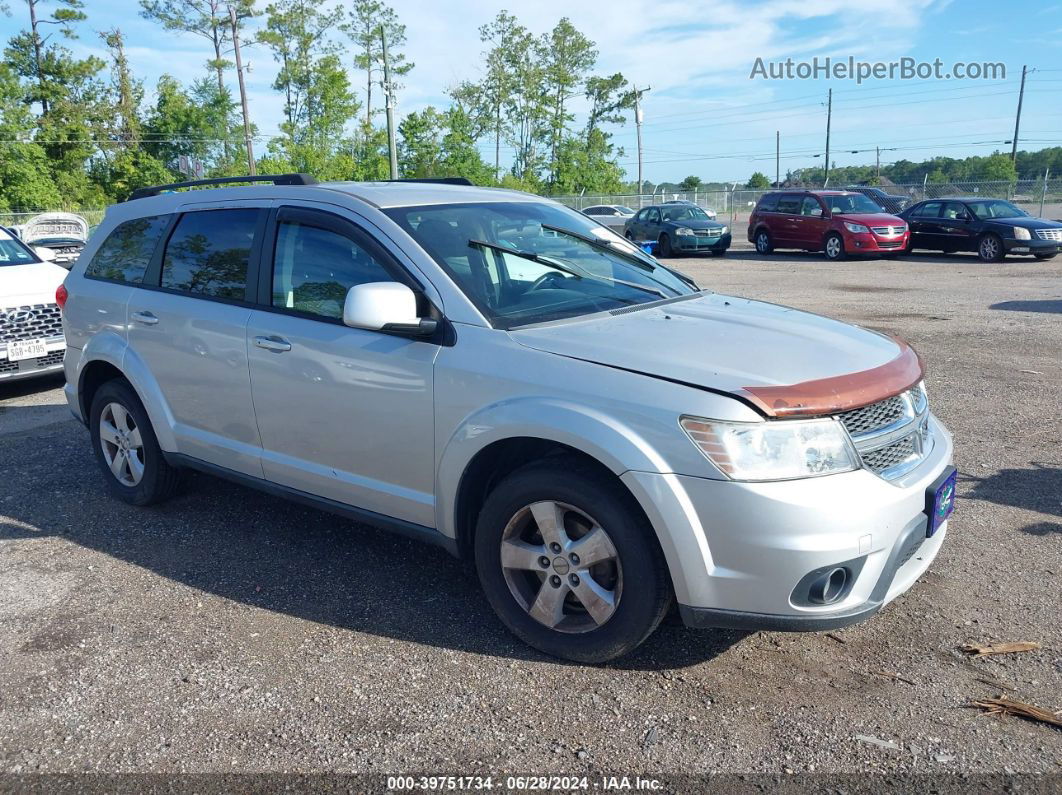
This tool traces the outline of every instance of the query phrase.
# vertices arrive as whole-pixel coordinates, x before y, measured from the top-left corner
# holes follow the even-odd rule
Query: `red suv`
[[[910,237],[907,225],[901,218],[883,212],[879,206],[866,196],[855,192],[825,191],[784,191],[767,193],[761,198],[750,217],[748,237],[760,254],[769,254],[776,248],[792,248],[823,252],[828,260],[842,260],[848,255],[902,253]]]

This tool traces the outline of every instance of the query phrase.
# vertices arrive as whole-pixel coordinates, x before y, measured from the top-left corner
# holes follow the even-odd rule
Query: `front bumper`
[[[19,380],[47,375],[62,371],[65,348],[65,341],[63,337],[53,337],[47,339],[46,344],[47,352],[45,356],[17,361],[8,360],[7,343],[0,343],[0,382]]]
[[[901,252],[905,249],[909,238],[909,232],[895,236],[880,236],[873,233],[853,233],[845,231],[844,236],[846,253],[851,254],[885,254]]]
[[[709,251],[723,251],[730,248],[732,240],[732,235],[728,233],[718,237],[680,236],[675,235],[672,247],[675,251],[686,252]]]
[[[745,483],[657,473],[627,472],[622,478],[649,514],[666,556],[683,618],[688,625],[772,630],[821,630],[847,625],[867,618],[910,587],[932,563],[948,531],[945,523],[932,538],[925,538],[926,491],[950,465],[953,448],[949,433],[932,417],[933,450],[920,465],[897,482],[888,482],[867,470],[811,479],[765,483]],[[854,561],[856,565],[847,595],[831,605],[809,605],[793,598],[794,589],[809,572]]]
[[[1044,240],[1036,238],[1029,240],[1019,240],[1011,238],[1004,238],[1003,242],[1006,253],[1011,254],[1050,255],[1062,253],[1062,241]]]

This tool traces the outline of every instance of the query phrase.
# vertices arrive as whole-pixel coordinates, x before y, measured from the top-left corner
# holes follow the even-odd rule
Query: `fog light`
[[[849,574],[847,568],[838,567],[830,570],[813,581],[808,592],[809,601],[816,604],[830,604],[838,600],[845,591]]]

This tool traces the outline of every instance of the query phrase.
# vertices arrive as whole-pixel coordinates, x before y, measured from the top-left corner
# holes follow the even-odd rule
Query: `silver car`
[[[647,639],[673,605],[687,626],[819,631],[862,621],[909,588],[935,559],[955,500],[951,437],[929,410],[919,356],[899,340],[794,309],[713,293],[653,259],[582,214],[540,197],[503,190],[420,182],[320,183],[288,174],[268,184],[165,193],[147,189],[111,209],[64,284],[67,395],[72,412],[86,424],[105,478],[116,497],[143,506],[174,494],[182,468],[194,468],[434,543],[474,562],[487,598],[503,623],[527,643],[554,656],[599,663],[629,652]]]

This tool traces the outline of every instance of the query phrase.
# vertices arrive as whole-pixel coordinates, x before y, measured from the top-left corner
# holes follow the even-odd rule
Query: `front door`
[[[267,234],[262,266],[268,280],[258,294],[268,306],[253,311],[246,331],[254,409],[262,439],[262,466],[266,479],[297,490],[425,526],[434,527],[433,367],[439,345],[401,336],[347,327],[341,322],[346,291],[355,284],[386,281],[409,282],[410,277],[364,229],[333,213],[302,207],[281,207]]]
[[[977,238],[971,222],[972,217],[965,204],[958,202],[947,202],[944,206],[939,224],[942,249],[948,251],[972,251],[977,249]]]

